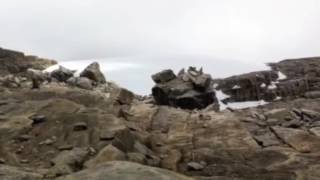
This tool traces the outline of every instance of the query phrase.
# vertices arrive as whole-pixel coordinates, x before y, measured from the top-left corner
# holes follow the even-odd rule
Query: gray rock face
[[[263,100],[261,99],[268,100],[272,100],[276,98],[277,94],[273,89],[268,87],[273,86],[272,83],[277,81],[278,77],[277,72],[273,71],[262,71],[258,72],[254,72],[246,74],[240,75],[218,80],[213,80],[217,90],[222,90],[226,94],[230,96],[228,99],[225,99],[226,102],[235,102],[250,101]]]
[[[202,109],[206,107],[211,104],[217,103],[217,101],[214,90],[210,87],[211,76],[198,71],[193,68],[189,68],[188,72],[181,71],[178,77],[175,76],[171,70],[166,70],[156,74],[152,76],[153,80],[157,83],[152,89],[152,94],[157,104],[162,105],[167,105],[175,107],[179,107],[185,109]]]
[[[104,76],[100,69],[99,63],[95,62],[91,64],[82,72],[81,71],[80,77],[85,77],[90,79],[97,83],[104,84],[106,83],[105,77]]]

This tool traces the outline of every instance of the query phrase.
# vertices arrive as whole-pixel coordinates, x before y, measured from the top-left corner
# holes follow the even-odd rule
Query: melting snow
[[[227,106],[233,109],[242,109],[246,108],[259,106],[268,104],[269,103],[263,100],[259,100],[261,101],[250,101],[240,102],[228,103],[228,105]]]

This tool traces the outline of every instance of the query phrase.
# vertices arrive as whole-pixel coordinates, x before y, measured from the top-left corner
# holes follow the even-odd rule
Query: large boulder
[[[59,180],[115,180],[142,180],[140,179],[147,180],[192,180],[192,178],[187,177],[167,170],[156,168],[145,166],[139,164],[128,162],[112,161],[91,169],[84,170],[74,174],[56,179]]]
[[[74,76],[75,71],[70,70],[62,66],[59,66],[59,69],[55,70],[52,72],[51,73],[51,77],[56,79],[57,80],[61,82],[67,82],[68,79]]]
[[[86,77],[96,82],[96,83],[105,84],[106,82],[106,80],[103,74],[100,69],[100,65],[96,62],[95,62],[91,64],[87,67],[85,69],[82,73],[81,71],[80,77]]]
[[[207,74],[203,74],[202,71],[198,71],[191,66],[187,72],[181,71],[177,77],[171,70],[166,70],[156,74],[152,76],[152,78],[156,84],[152,89],[152,94],[157,104],[162,105],[167,105],[175,107],[179,107],[185,109],[202,109],[206,107],[211,104],[218,104],[217,99],[214,91],[211,86],[211,76]]]

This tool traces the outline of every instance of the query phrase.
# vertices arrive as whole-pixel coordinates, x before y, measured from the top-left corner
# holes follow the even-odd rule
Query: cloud
[[[172,55],[208,56],[219,59],[244,61],[253,62],[258,61],[263,62],[279,60],[283,58],[319,55],[320,40],[320,10],[320,2],[316,0],[259,0],[226,0],[222,1],[210,0],[107,0],[30,0],[26,1],[16,0],[2,0],[0,10],[0,39],[1,46],[25,51],[29,53],[62,60],[133,56],[146,56]]]

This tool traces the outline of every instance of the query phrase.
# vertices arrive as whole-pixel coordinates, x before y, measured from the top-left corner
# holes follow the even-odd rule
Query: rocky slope
[[[318,81],[320,74],[320,58],[293,60],[287,60],[271,64],[273,70],[246,74],[223,79],[211,79],[200,70],[182,72],[177,75],[153,76],[157,88],[165,89],[165,94],[159,94],[170,99],[163,104],[156,91],[153,97],[140,97],[105,80],[99,69],[99,64],[93,63],[78,77],[73,76],[74,71],[62,68],[49,73],[38,71],[54,63],[51,61],[37,58],[31,61],[21,53],[15,56],[8,54],[17,52],[0,49],[0,92],[0,179],[7,180],[74,180],[78,179],[107,180],[145,179],[178,180],[311,180],[320,179],[320,107]],[[228,108],[219,112],[217,105],[246,101],[248,100],[264,100],[270,103],[263,106],[241,109]],[[202,96],[197,96],[211,91],[210,100],[202,101]],[[224,93],[228,98],[222,99],[216,97],[217,92]],[[188,99],[181,104],[174,99],[182,99]],[[307,84],[300,84],[300,80]]]

